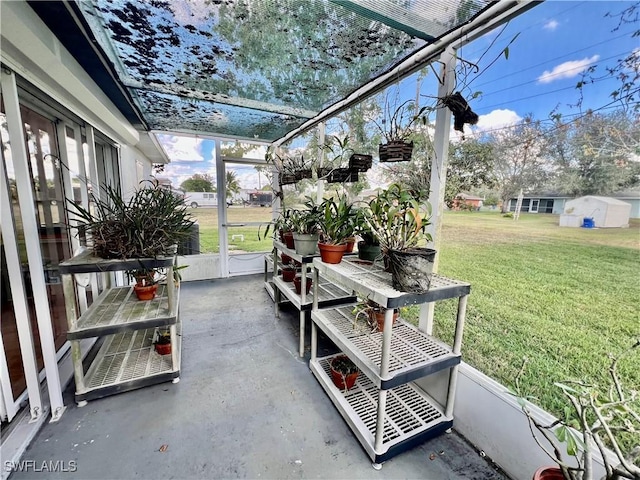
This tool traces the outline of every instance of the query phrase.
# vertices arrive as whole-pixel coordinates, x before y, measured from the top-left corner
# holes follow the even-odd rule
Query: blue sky
[[[548,119],[550,112],[556,111],[568,119],[580,113],[576,105],[581,95],[575,87],[585,69],[592,65],[596,65],[596,77],[605,74],[605,66],[611,66],[634,51],[640,52],[640,38],[630,36],[640,25],[623,25],[615,32],[619,19],[604,17],[608,13],[617,14],[633,3],[626,1],[559,1],[549,0],[535,7],[519,17],[467,45],[458,51],[458,56],[470,62],[477,63],[481,71],[480,75],[470,73],[467,79],[471,83],[462,91],[466,97],[479,90],[481,95],[469,103],[480,118],[477,126],[469,128],[468,132],[494,130],[514,123],[531,113],[536,119]],[[164,136],[161,140],[172,162],[165,167],[164,176],[171,178],[175,187],[195,172],[215,173],[213,154],[214,146],[212,141],[185,137]],[[591,109],[607,112],[613,107],[610,93],[618,87],[617,80],[602,80],[585,86],[582,110]],[[243,188],[257,188],[259,180],[255,171],[251,166],[234,167]],[[431,73],[421,84],[421,94],[435,96],[435,76]],[[414,99],[416,91],[415,77],[402,82],[403,95]],[[517,38],[509,47],[509,57],[507,61],[502,57],[487,69],[487,66],[517,34]]]

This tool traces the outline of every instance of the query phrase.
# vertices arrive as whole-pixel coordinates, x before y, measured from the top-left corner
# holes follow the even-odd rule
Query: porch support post
[[[216,175],[217,200],[218,204],[217,208],[218,216],[219,245],[220,259],[219,263],[220,269],[220,277],[225,278],[229,277],[229,264],[228,243],[227,220],[226,197],[226,168],[221,153],[221,140],[215,139]]]
[[[441,105],[436,112],[436,120],[434,136],[434,155],[431,166],[430,188],[429,201],[432,207],[431,225],[426,228],[433,238],[432,245],[437,251],[433,268],[434,273],[438,271],[439,257],[439,251],[441,244],[442,220],[444,208],[444,199],[447,167],[448,163],[449,137],[451,125],[451,113],[447,107]],[[439,58],[442,65],[437,97],[442,98],[452,93],[455,83],[455,50],[447,48]],[[434,302],[420,305],[419,328],[428,334],[432,334],[433,324]]]
[[[62,396],[60,379],[56,356],[56,352],[43,267],[38,228],[31,183],[26,146],[24,140],[24,130],[20,112],[16,82],[14,73],[3,70],[1,74],[1,84],[8,126],[9,135],[12,140],[12,155],[15,172],[18,195],[23,224],[24,238],[33,293],[37,320],[45,369],[52,416],[52,422],[60,419],[65,409]]]
[[[323,165],[325,152],[323,147],[325,140],[325,122],[318,123],[318,154],[317,175],[319,178],[319,170]],[[321,203],[323,199],[324,191],[324,187],[325,181],[318,178],[317,183],[317,203]]]

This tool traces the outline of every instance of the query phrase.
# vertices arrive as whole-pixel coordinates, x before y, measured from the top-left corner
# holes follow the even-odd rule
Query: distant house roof
[[[619,205],[628,206],[629,204],[619,199],[605,196],[587,195],[589,196],[585,196],[579,197],[567,203],[567,207],[575,201],[590,201],[594,200],[611,205]]]
[[[629,190],[615,193],[610,195],[611,197],[621,199],[640,199],[640,189],[638,190]]]
[[[577,196],[568,194],[550,191],[545,192],[532,192],[523,194],[523,198],[527,198],[544,199],[542,198],[557,199],[562,198],[567,199],[578,198]],[[640,190],[629,190],[615,193],[613,193],[607,196],[599,196],[602,198],[633,199],[640,199]],[[517,195],[515,195],[510,198],[517,198]]]
[[[471,194],[461,192],[455,197],[463,200],[480,201],[484,200],[484,198],[471,195]]]

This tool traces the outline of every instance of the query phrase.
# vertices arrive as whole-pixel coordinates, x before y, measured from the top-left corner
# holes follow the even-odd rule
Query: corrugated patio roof
[[[240,138],[253,138],[269,142],[279,138],[363,85],[379,76],[435,39],[463,24],[493,3],[485,0],[333,0],[118,0],[94,0],[76,3],[95,39],[112,64],[118,80],[125,88],[150,130],[215,134]]]

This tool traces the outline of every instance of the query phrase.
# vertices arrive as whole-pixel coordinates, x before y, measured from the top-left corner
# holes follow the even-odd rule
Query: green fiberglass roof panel
[[[135,89],[134,95],[145,116],[150,129],[179,132],[214,132],[222,136],[229,136],[242,138],[271,139],[279,138],[304,122],[306,118],[214,102],[168,94]]]
[[[275,140],[285,128],[289,131],[383,73],[431,41],[470,19],[490,3],[481,0],[127,0],[96,0],[79,2],[79,6],[96,39],[113,65],[119,80],[128,90],[136,105],[151,128],[186,131],[203,128],[206,133],[222,133],[265,140]],[[268,121],[275,124],[267,128]]]

